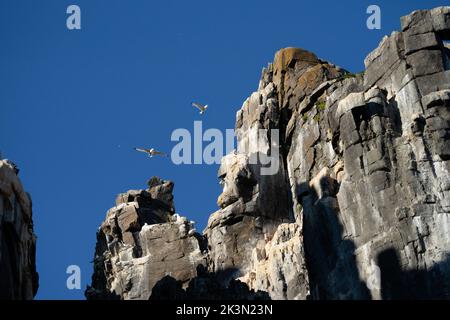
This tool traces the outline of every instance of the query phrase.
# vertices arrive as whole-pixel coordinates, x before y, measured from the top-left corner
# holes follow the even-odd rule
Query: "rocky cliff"
[[[31,198],[24,190],[18,176],[18,169],[13,163],[7,160],[0,160],[0,300],[7,299],[33,299],[38,289],[38,275],[36,271],[35,261],[36,237],[33,231],[32,211]]]
[[[202,235],[196,232],[190,221],[175,214],[171,191],[174,184],[154,178],[150,181],[148,190],[130,191],[119,196],[99,231],[92,286],[87,291],[87,298],[143,299],[163,297],[182,298],[326,299],[450,298],[450,49],[446,41],[450,39],[450,6],[426,11],[417,11],[401,19],[402,30],[384,38],[378,47],[365,60],[366,70],[360,74],[351,74],[305,50],[290,47],[277,52],[273,63],[263,70],[258,89],[246,100],[236,116],[237,151],[224,157],[218,174],[225,187],[218,199],[219,210],[212,214]],[[275,171],[268,169],[273,163],[277,163]]]

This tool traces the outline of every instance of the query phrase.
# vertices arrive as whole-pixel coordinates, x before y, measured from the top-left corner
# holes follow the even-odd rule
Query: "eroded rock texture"
[[[151,295],[152,289],[164,276],[169,276],[187,286],[189,280],[197,276],[197,267],[206,264],[205,258],[202,252],[202,240],[200,235],[194,231],[193,223],[175,213],[172,194],[173,182],[152,178],[148,183],[150,188],[146,190],[131,190],[123,194],[119,194],[116,199],[116,206],[109,210],[106,218],[97,233],[97,243],[94,262],[94,273],[91,287],[86,290],[87,297],[91,299],[117,298],[128,299],[148,299]]]
[[[7,160],[0,160],[0,299],[7,299],[26,300],[33,299],[38,289],[38,276],[35,263],[36,237],[33,231],[32,210],[31,198],[24,190],[18,176],[18,169],[13,163]]]
[[[450,50],[446,41],[450,39],[450,6],[426,11],[417,11],[401,19],[402,30],[384,38],[378,47],[365,60],[366,72],[354,75],[301,49],[289,48],[278,51],[273,63],[263,70],[258,90],[249,97],[238,112],[236,121],[237,151],[224,157],[218,174],[225,187],[218,199],[219,210],[211,215],[203,236],[191,231],[192,225],[182,218],[173,219],[172,197],[160,199],[165,209],[156,210],[153,203],[172,184],[158,181],[158,191],[127,192],[109,213],[99,232],[94,280],[93,287],[102,294],[113,292],[121,298],[149,298],[154,283],[161,297],[199,297],[198,292],[225,292],[209,298],[227,297],[226,288],[244,286],[239,297],[283,299],[343,299],[450,298]],[[154,213],[144,216],[143,209]]]
[[[288,155],[288,171],[296,201],[301,205],[304,219],[304,240],[312,298],[450,298],[450,235],[449,231],[450,197],[450,131],[450,87],[449,52],[443,43],[450,35],[450,7],[425,11],[417,11],[402,19],[402,32],[396,32],[382,41],[379,47],[365,59],[366,70],[363,76],[330,82],[317,93],[313,109],[299,112],[293,130],[287,136],[291,143]]]

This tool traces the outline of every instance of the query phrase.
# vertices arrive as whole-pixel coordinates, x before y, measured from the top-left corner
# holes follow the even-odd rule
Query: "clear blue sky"
[[[175,181],[175,204],[178,212],[198,222],[198,229],[202,230],[209,215],[217,209],[216,200],[221,190],[216,178],[217,165],[175,165],[166,159],[159,158],[149,159],[131,149],[135,146],[151,146],[169,152],[176,143],[170,141],[171,132],[178,127],[193,130],[193,121],[203,119],[203,128],[234,128],[235,114],[247,96],[257,88],[261,70],[268,63],[279,48],[290,46],[301,47],[314,52],[320,57],[354,72],[363,70],[363,58],[377,46],[383,36],[400,27],[399,17],[417,9],[448,5],[448,1],[246,1],[234,1],[62,0],[0,0],[0,149],[5,156],[18,164],[23,185],[32,194],[37,245],[37,265],[41,280],[37,299],[82,299],[85,286],[90,283],[96,231],[108,208],[113,207],[115,195],[126,190],[144,188],[149,177],[155,175]],[[82,13],[82,31],[69,31],[66,27],[66,7],[71,4],[80,5]],[[382,29],[373,31],[366,29],[366,7],[376,3],[382,8]],[[66,290],[66,266],[78,264],[82,271],[82,290]],[[210,108],[202,118],[190,105],[191,100],[208,103]]]

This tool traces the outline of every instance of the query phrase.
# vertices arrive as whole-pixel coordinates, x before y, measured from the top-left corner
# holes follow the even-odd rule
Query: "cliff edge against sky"
[[[149,189],[132,191],[119,195],[98,232],[92,284],[85,293],[89,299],[210,298],[288,299],[341,299],[450,298],[450,49],[446,41],[450,39],[450,6],[417,12],[401,18],[402,30],[384,38],[378,47],[365,60],[366,70],[360,74],[351,74],[305,50],[290,47],[277,52],[273,63],[263,70],[258,89],[246,100],[236,116],[236,134],[241,153],[232,153],[224,157],[218,174],[225,188],[218,199],[219,210],[211,214],[203,235],[196,231],[192,222],[176,214],[172,194],[173,183],[155,178],[149,180]],[[279,148],[279,170],[273,175],[261,175],[261,166],[249,161],[255,155],[275,155],[274,148]],[[268,130],[262,144],[251,140],[258,129]],[[279,145],[271,138],[271,128],[279,131]]]

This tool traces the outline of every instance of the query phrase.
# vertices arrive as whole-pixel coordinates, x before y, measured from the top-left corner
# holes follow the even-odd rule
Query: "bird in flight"
[[[208,107],[208,105],[203,105],[196,103],[195,104],[193,101],[192,106],[198,108],[200,110],[200,114],[203,114],[206,110]]]
[[[158,151],[153,148],[149,149],[141,148],[134,148],[134,150],[145,153],[150,157],[152,157],[156,155],[165,156],[165,153],[161,152]]]

